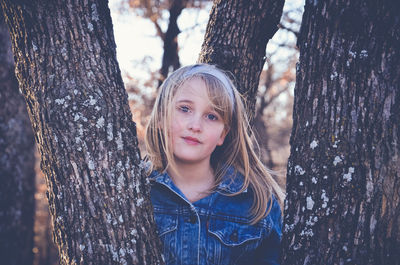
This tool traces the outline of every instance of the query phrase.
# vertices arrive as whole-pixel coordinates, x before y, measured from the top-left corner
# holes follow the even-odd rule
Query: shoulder
[[[155,178],[161,174],[156,170],[154,170],[150,172],[147,177],[150,181],[155,181],[153,180],[157,179]]]
[[[269,208],[270,204],[272,204],[270,211],[268,215],[269,215],[275,218],[280,217],[281,217],[282,213],[281,208],[277,199],[275,195],[274,196],[272,193],[271,198],[268,204],[268,208]],[[267,212],[268,210],[267,208]]]
[[[161,172],[157,170],[154,170],[150,172],[151,173],[147,175],[149,176],[147,177],[151,184],[159,183],[163,184],[164,183],[168,183],[170,182],[170,178],[168,174],[165,172]]]
[[[242,189],[245,182],[245,178],[244,177],[235,167],[231,166],[229,166],[226,170],[224,174],[221,178],[217,187],[217,191],[218,191],[225,194],[232,194],[237,193]],[[242,192],[246,193],[248,189],[244,189]]]
[[[281,208],[277,199],[274,195],[272,195],[267,207],[267,213],[265,217],[258,222],[267,227],[270,232],[276,233],[276,235],[280,238],[282,235],[282,213]]]

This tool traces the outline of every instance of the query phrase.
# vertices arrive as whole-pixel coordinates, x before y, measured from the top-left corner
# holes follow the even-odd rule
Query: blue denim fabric
[[[279,258],[282,224],[280,208],[274,196],[272,209],[269,214],[255,225],[249,225],[250,218],[248,212],[253,200],[251,188],[235,196],[229,196],[225,194],[239,191],[243,184],[243,176],[230,168],[215,192],[193,203],[188,200],[180,190],[176,187],[167,173],[152,172],[150,179],[152,184],[151,193],[151,199],[154,209],[154,213],[159,235],[163,243],[163,252],[166,264],[190,265],[194,264],[203,265],[207,264],[214,265],[221,264],[225,265],[238,264],[255,265],[260,264],[278,264]]]

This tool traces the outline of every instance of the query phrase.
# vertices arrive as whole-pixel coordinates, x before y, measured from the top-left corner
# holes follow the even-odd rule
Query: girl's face
[[[195,77],[185,82],[176,92],[173,103],[172,118],[170,127],[170,131],[172,140],[172,148],[175,159],[177,163],[193,164],[205,162],[209,163],[211,154],[217,146],[222,145],[226,135],[224,123],[221,116],[213,109],[212,104],[208,96],[207,88],[203,80]]]

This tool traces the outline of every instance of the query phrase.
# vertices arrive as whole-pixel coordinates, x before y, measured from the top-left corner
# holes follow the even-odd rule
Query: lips
[[[186,143],[194,145],[202,143],[198,140],[199,139],[193,137],[187,136],[188,137],[183,137],[183,139],[184,139]]]

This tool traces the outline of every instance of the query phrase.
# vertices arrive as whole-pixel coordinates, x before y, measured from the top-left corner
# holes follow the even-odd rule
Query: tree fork
[[[178,36],[181,32],[178,26],[177,21],[182,11],[187,5],[187,0],[173,0],[170,5],[169,12],[170,16],[167,30],[163,36],[164,51],[162,58],[162,65],[160,71],[161,76],[159,82],[159,87],[166,78],[167,78],[170,71],[170,67],[172,66],[173,70],[177,70],[180,66],[180,63],[178,51]]]
[[[234,74],[238,89],[246,99],[247,110],[251,123],[253,123],[254,113],[260,74],[265,63],[265,57],[266,45],[278,29],[278,26],[282,13],[284,1],[256,0],[223,0],[219,1],[214,1],[206,31],[204,42],[203,42],[198,62],[216,64],[223,69],[229,71]]]

